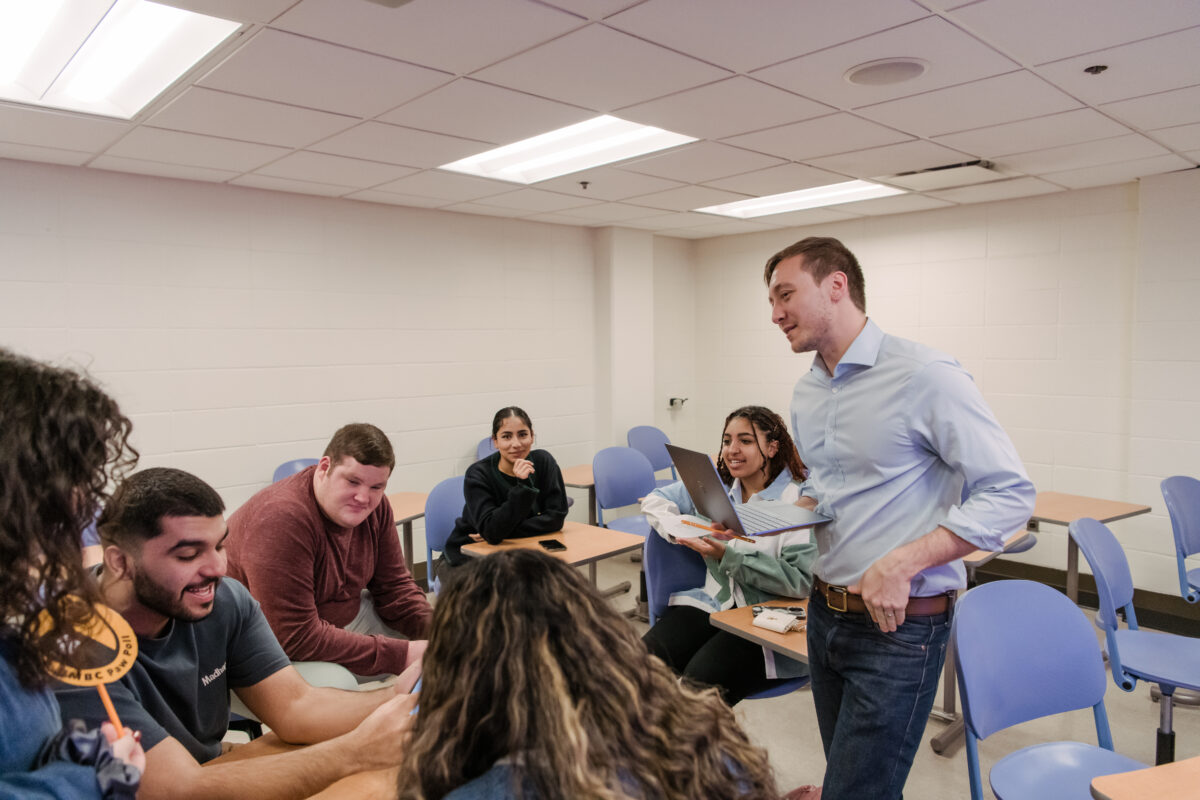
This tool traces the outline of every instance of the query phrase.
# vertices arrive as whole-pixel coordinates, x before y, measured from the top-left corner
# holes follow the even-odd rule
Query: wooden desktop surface
[[[807,641],[805,629],[791,631],[782,634],[763,628],[753,626],[753,612],[751,606],[744,606],[715,613],[710,616],[710,623],[716,627],[756,643],[769,649],[807,664]],[[760,605],[768,606],[804,606],[807,610],[808,600],[790,600],[786,599],[766,602]]]
[[[593,563],[602,559],[625,552],[640,549],[644,543],[643,537],[625,532],[592,526],[568,520],[559,533],[505,540],[495,545],[483,541],[462,546],[462,553],[477,557],[508,550],[523,549],[535,549],[549,554],[576,566]],[[541,539],[552,539],[562,542],[567,548],[562,551],[547,551],[538,544]]]
[[[337,781],[317,794],[311,796],[310,800],[393,800],[397,797],[398,767],[354,774]],[[209,763],[229,762],[302,750],[304,746],[283,743],[274,733],[268,733],[248,743],[236,746],[232,750]]]
[[[1077,519],[1089,517],[1106,523],[1151,512],[1150,506],[1049,491],[1037,492],[1034,512],[1031,519],[1055,524],[1066,525]]]
[[[1192,800],[1200,795],[1200,756],[1139,770],[1094,778],[1091,783],[1091,795],[1097,800]]]
[[[591,464],[581,464],[561,469],[563,480],[565,485],[571,487],[589,489],[594,487],[594,476]]]
[[[402,542],[402,548],[405,560],[411,571],[413,564],[413,521],[424,517],[425,505],[428,495],[420,492],[397,492],[386,496],[392,508],[395,524],[401,528]]]

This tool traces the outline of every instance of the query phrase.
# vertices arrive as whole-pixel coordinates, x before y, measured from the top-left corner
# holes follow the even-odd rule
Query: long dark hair
[[[426,655],[420,709],[399,779],[400,796],[406,800],[436,800],[488,771],[498,759],[511,756],[517,798],[555,798],[691,800],[698,798],[774,799],[777,793],[765,752],[751,744],[714,688],[698,692],[682,686],[664,663],[652,657],[629,625],[574,568],[541,553],[520,548],[469,561],[437,598]]]
[[[88,378],[71,370],[55,368],[0,348],[0,561],[0,637],[11,646],[19,681],[29,689],[44,686],[49,662],[72,663],[71,653],[79,648],[75,626],[90,616],[97,594],[81,563],[81,533],[92,521],[106,496],[110,477],[122,475],[136,463],[138,453],[127,443],[132,426],[114,401]],[[39,615],[46,609],[53,623],[48,631],[39,632]]]
[[[800,458],[786,425],[780,416],[770,409],[759,406],[745,406],[735,410],[728,415],[722,428],[722,447],[719,451],[717,470],[726,487],[732,484],[733,477],[723,459],[723,437],[731,421],[738,417],[749,421],[756,433],[761,431],[768,442],[778,442],[778,447],[774,457],[768,458],[763,451],[756,434],[756,443],[767,470],[767,479],[764,485],[769,486],[786,467],[797,482],[804,480],[806,468]]]

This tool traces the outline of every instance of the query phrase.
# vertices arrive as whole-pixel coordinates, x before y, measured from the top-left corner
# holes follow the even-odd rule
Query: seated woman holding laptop
[[[655,490],[643,500],[641,509],[658,534],[705,557],[707,572],[705,586],[672,595],[669,607],[643,639],[649,650],[682,677],[702,686],[716,686],[730,706],[782,680],[807,675],[807,666],[711,626],[708,617],[713,612],[779,598],[807,598],[812,586],[812,565],[818,553],[807,528],[749,540],[728,539],[720,534],[698,538],[674,538],[666,531],[683,515],[697,511],[682,481]],[[767,500],[792,503],[799,498],[805,471],[783,420],[771,410],[758,406],[746,406],[731,413],[726,420],[716,469],[734,505]]]
[[[512,406],[501,409],[495,414],[492,425],[492,439],[497,451],[472,464],[466,472],[464,485],[465,503],[464,509],[446,543],[442,561],[452,567],[460,566],[470,559],[460,551],[463,546],[476,540],[496,544],[506,539],[544,535],[561,531],[567,514],[567,498],[560,469],[548,451],[533,449],[534,437],[532,421],[523,409]]]
[[[434,610],[418,714],[399,779],[400,797],[409,800],[448,800],[584,798],[691,800],[695,798],[762,799],[778,797],[765,752],[751,744],[726,705],[711,691],[698,692],[682,685],[661,662],[650,657],[626,621],[573,567],[537,551],[518,549],[470,560],[443,589]]]

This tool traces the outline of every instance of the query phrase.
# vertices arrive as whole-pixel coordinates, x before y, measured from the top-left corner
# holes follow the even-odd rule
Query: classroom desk
[[[1200,794],[1200,756],[1139,770],[1094,778],[1091,783],[1091,796],[1097,800],[1145,800],[1149,798],[1156,800],[1191,800]]]
[[[599,560],[623,553],[641,549],[644,543],[644,538],[635,534],[588,525],[572,521],[566,521],[562,531],[552,534],[504,540],[496,545],[485,542],[477,542],[462,546],[462,552],[473,557],[482,557],[493,553],[519,549],[532,549],[547,553],[574,566],[588,565],[589,578],[593,585],[597,583],[596,564]],[[545,550],[538,544],[541,539],[554,539],[566,545],[566,550],[554,552]]]
[[[565,487],[586,489],[588,493],[588,524],[595,527],[598,523],[595,498],[595,485],[594,476],[591,464],[580,464],[561,470]]]
[[[710,624],[720,629],[731,633],[803,663],[807,663],[807,637],[804,629],[790,631],[782,634],[753,625],[753,612],[751,606],[743,606],[710,614]],[[770,601],[760,604],[766,606],[803,606],[807,610],[808,600],[783,599]]]
[[[395,523],[402,530],[402,547],[405,560],[411,571],[413,567],[413,521],[424,517],[427,494],[418,492],[398,492],[387,495],[388,500],[392,507]]]
[[[398,767],[354,774],[337,781],[313,796],[308,800],[395,800],[397,795]],[[268,733],[263,736],[238,746],[209,763],[225,763],[263,756],[285,753],[303,749],[302,745],[285,744],[273,733]]]
[[[1149,506],[1047,491],[1037,493],[1034,512],[1030,520],[1067,526],[1076,519],[1091,517],[1105,524],[1119,520],[1151,512]],[[1074,602],[1078,602],[1078,562],[1079,554],[1077,544],[1068,535],[1066,594]]]

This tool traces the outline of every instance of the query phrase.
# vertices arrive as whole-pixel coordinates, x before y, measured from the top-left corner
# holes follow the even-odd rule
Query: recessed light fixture
[[[605,115],[539,135],[444,165],[438,168],[484,177],[527,184],[696,141],[695,138]]]
[[[130,119],[242,25],[235,22],[143,0],[12,0],[0,3],[0,99],[35,105]]]
[[[756,198],[697,209],[695,211],[744,219],[806,209],[872,199],[906,193],[906,190],[862,180],[854,180],[845,182]]]
[[[923,75],[929,68],[928,62],[918,58],[891,58],[875,60],[854,66],[844,73],[845,80],[852,84],[868,86],[879,86],[896,84],[916,79]]]

